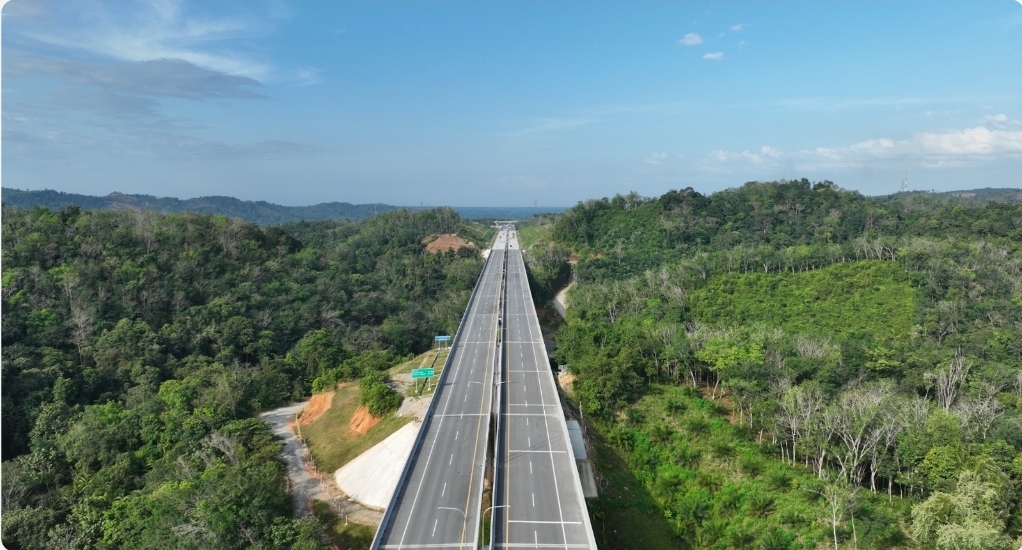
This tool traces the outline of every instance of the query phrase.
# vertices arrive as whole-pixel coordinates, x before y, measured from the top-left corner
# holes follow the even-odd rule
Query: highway
[[[377,533],[372,548],[420,548],[443,549],[475,548],[480,536],[480,513],[490,429],[491,405],[497,349],[498,323],[506,231],[499,231],[460,328],[431,405],[431,414],[427,415],[401,481]]]
[[[532,299],[516,231],[513,227],[508,241],[506,291],[504,369],[499,375],[499,419],[495,455],[492,533],[492,548],[596,548],[595,542],[563,414]]]

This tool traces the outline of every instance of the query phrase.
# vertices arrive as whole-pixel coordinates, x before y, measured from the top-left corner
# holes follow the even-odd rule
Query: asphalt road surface
[[[495,451],[498,456],[495,474],[494,505],[510,507],[493,509],[493,548],[596,548],[552,372],[549,365],[529,287],[516,231],[512,229],[508,247],[507,290],[505,318],[506,328],[506,367],[500,382],[504,397],[499,442]]]
[[[475,548],[479,535],[481,499],[488,440],[494,369],[496,358],[499,304],[503,263],[503,251],[508,232],[500,231],[496,239],[454,349],[445,383],[433,397],[438,401],[434,414],[423,428],[426,432],[418,454],[410,458],[413,462],[409,476],[395,502],[390,521],[384,528],[379,548],[423,548],[442,549]]]

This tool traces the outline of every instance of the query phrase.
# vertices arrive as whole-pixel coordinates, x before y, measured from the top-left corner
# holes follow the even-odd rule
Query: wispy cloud
[[[590,124],[597,121],[597,118],[587,117],[568,117],[558,118],[548,118],[532,119],[526,126],[504,133],[507,137],[515,139],[522,139],[571,129]]]
[[[155,1],[132,3],[115,3],[117,10],[111,10],[107,3],[77,1],[73,2],[50,2],[45,5],[52,11],[50,24],[33,25],[19,33],[19,38],[50,47],[54,46],[74,51],[81,51],[117,60],[139,62],[163,59],[179,59],[208,70],[265,81],[272,77],[274,70],[268,62],[240,53],[222,44],[228,40],[242,38],[257,38],[273,32],[273,26],[265,19],[252,16],[225,16],[211,18],[188,15],[182,3],[174,1]]]
[[[690,46],[700,45],[703,41],[702,37],[699,34],[692,32],[685,34],[678,42],[679,45]]]
[[[707,53],[702,56],[702,59],[709,60],[723,60],[724,56],[723,52],[714,52],[710,53]]]
[[[736,24],[729,27],[731,31],[739,32],[746,28],[747,28],[752,25],[745,23],[738,23],[740,24]]]
[[[262,82],[280,81],[306,85],[318,82],[318,72],[315,68],[278,69],[255,54],[243,52],[245,41],[275,33],[274,22],[289,15],[287,7],[279,8],[269,3],[258,3],[241,15],[206,15],[194,13],[196,6],[176,1],[108,2],[38,0],[14,3],[4,8],[4,144],[20,157],[65,159],[89,157],[97,152],[122,156],[221,159],[244,158],[277,158],[316,153],[320,148],[275,137],[234,142],[205,137],[206,123],[196,123],[168,113],[168,99],[217,100],[261,98]]]
[[[9,78],[40,74],[48,75],[68,85],[102,89],[117,93],[159,97],[171,97],[187,99],[226,98],[253,98],[262,96],[251,89],[260,85],[257,81],[247,77],[230,75],[200,67],[180,59],[158,59],[145,61],[93,63],[38,55],[10,48],[5,53],[3,76]]]
[[[647,164],[655,165],[659,165],[668,159],[669,155],[663,152],[653,152],[643,157],[642,161]]]
[[[943,168],[967,166],[995,160],[1022,158],[1022,130],[990,128],[991,125],[1022,125],[1006,116],[994,115],[978,126],[964,129],[917,133],[907,139],[871,138],[843,147],[821,147],[785,153],[768,146],[763,146],[759,152],[713,150],[699,163],[700,167],[709,171],[717,171],[727,166],[754,165],[797,166],[804,169],[841,169],[897,165],[901,166],[912,165],[928,168]]]

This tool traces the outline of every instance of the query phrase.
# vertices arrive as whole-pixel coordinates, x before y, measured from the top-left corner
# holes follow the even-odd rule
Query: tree
[[[1011,542],[1003,532],[1004,524],[1002,519],[1006,500],[1004,493],[1006,487],[991,480],[986,480],[977,471],[967,470],[960,474],[957,485],[952,493],[936,492],[924,502],[912,508],[911,534],[926,547],[936,550],[1012,550]]]
[[[816,416],[821,412],[825,404],[825,398],[819,386],[808,384],[801,386],[790,386],[784,390],[779,401],[779,407],[780,411],[777,416],[777,424],[787,432],[787,436],[791,441],[791,460],[793,464],[797,462],[797,447],[802,438],[806,436],[809,424],[817,420]]]
[[[837,528],[846,514],[852,514],[857,504],[857,495],[859,487],[850,485],[839,479],[825,481],[820,489],[807,489],[820,496],[825,502],[830,515],[829,520],[832,530],[833,541],[835,550],[838,550],[838,541]]]

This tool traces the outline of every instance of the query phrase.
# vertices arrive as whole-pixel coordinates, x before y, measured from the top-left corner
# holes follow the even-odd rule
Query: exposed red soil
[[[319,394],[313,395],[299,418],[299,425],[307,425],[314,422],[323,415],[326,411],[330,409],[335,391],[330,391]]]
[[[426,245],[426,250],[431,253],[445,251],[450,249],[457,250],[464,246],[475,248],[475,244],[459,237],[455,234],[445,234],[443,235],[430,235],[424,238],[421,242]]]
[[[349,428],[355,432],[364,435],[374,426],[379,423],[381,419],[373,416],[369,412],[365,405],[363,405],[358,407],[349,423]]]

